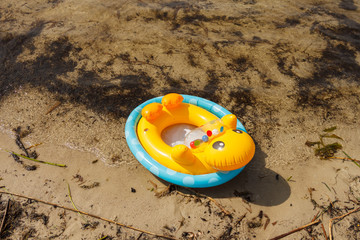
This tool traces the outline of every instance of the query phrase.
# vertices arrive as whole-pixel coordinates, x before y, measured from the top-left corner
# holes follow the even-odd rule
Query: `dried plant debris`
[[[264,217],[263,211],[260,211],[258,215],[259,216],[257,216],[253,218],[249,221],[247,222],[247,226],[252,229],[254,228],[258,228],[262,226],[263,225],[262,223],[263,215]]]
[[[218,239],[221,240],[226,240],[234,238],[234,236],[232,236],[232,232],[233,228],[231,225],[228,225],[225,229],[225,230]]]
[[[95,229],[100,223],[97,221],[92,221],[94,222],[87,221],[86,223],[82,223],[82,227],[81,227],[83,230],[88,229]]]
[[[199,238],[202,234],[199,230],[197,233],[191,232],[183,232],[182,235],[182,239],[191,240],[195,240]]]
[[[16,144],[20,149],[21,150],[24,152],[27,157],[30,157],[30,154],[29,153],[22,142],[22,140],[21,140],[19,135],[17,135],[15,141]]]
[[[33,228],[28,229],[30,230],[25,231],[23,235],[22,234],[22,239],[27,239],[35,237],[36,230]]]
[[[37,152],[34,150],[35,151],[30,151],[26,148],[25,147],[21,139],[21,138],[26,136],[31,133],[30,128],[28,126],[26,131],[22,131],[20,126],[15,129],[13,129],[16,135],[15,142],[16,144],[26,157],[29,158],[36,159],[38,156]],[[22,165],[28,171],[33,171],[37,169],[37,166],[35,165],[30,165],[24,164],[24,162],[20,159],[19,155],[22,156],[22,154],[18,154],[13,152],[10,152],[10,154],[16,162]]]
[[[34,171],[38,168],[37,167],[36,165],[30,165],[24,164],[24,168],[28,171]]]
[[[18,156],[11,152],[10,154],[14,159],[17,163],[23,164],[23,161],[21,160],[20,159]]]
[[[42,213],[43,214],[39,214],[34,211],[29,215],[29,216],[31,220],[35,220],[37,221],[41,220],[45,226],[48,224],[49,220],[49,216],[46,215]]]
[[[75,179],[79,186],[84,189],[92,189],[92,188],[100,186],[100,183],[98,182],[92,182],[94,183],[87,185],[83,185],[88,181],[86,180],[85,180],[83,176],[82,176],[78,173],[74,175],[73,174],[73,179]]]
[[[329,197],[328,201],[323,202],[317,201],[313,198],[313,194],[314,188],[308,188],[308,190],[310,194],[310,200],[314,206],[314,210],[319,209],[317,213],[315,215],[312,221],[314,221],[317,219],[323,219],[324,214],[325,215],[332,219],[336,219],[340,217],[338,216],[344,216],[341,214],[346,214],[356,210],[355,207],[359,205],[359,202],[355,201],[352,200],[351,189],[348,193],[348,195],[349,201],[341,202],[337,198],[332,201]],[[325,231],[315,232],[310,232],[312,231],[316,231],[312,229],[308,229],[310,236],[315,237],[318,235],[322,235]]]
[[[169,225],[164,225],[163,228],[171,233],[174,233],[176,231],[176,227],[172,226],[171,228]]]
[[[24,200],[17,201],[8,199],[9,200],[0,200],[0,221],[3,220],[3,224],[1,226],[0,235],[0,239],[39,239],[38,233],[39,229],[34,228],[34,222],[38,222],[42,223],[45,228],[49,230],[49,235],[46,239],[56,239],[64,233],[66,227],[65,212],[61,215],[59,214],[60,219],[64,219],[63,220],[60,225],[55,228],[49,224],[50,217],[44,213],[40,213],[36,212],[37,207],[33,205],[34,201],[29,199],[24,201]],[[43,238],[44,234],[45,233],[41,233]]]
[[[21,198],[28,200],[32,200],[38,203],[40,203],[54,207],[54,209],[61,209],[73,212],[80,213],[87,216],[110,223],[114,224],[117,226],[143,233],[144,239],[148,239],[146,235],[151,235],[158,238],[165,239],[176,239],[172,235],[166,234],[167,235],[158,234],[128,225],[120,223],[115,220],[106,219],[106,218],[92,214],[77,210],[74,208],[67,207],[57,204],[49,202],[39,199],[32,198],[24,195],[12,193],[7,191],[1,191],[0,200],[0,213],[1,215],[1,210],[3,203],[1,200],[1,195],[9,195]],[[28,220],[33,220],[28,216],[32,215],[28,212],[33,212],[36,208],[32,205],[25,207],[18,204],[21,207],[17,207],[22,211],[18,214],[21,217],[15,221],[11,221],[11,223],[18,223],[21,225],[21,229],[15,232],[18,234],[19,232],[21,233],[24,228],[29,228],[25,225]],[[52,229],[47,228],[52,236],[49,237],[49,239],[54,238],[61,235],[66,227],[66,221],[64,227],[63,223],[58,230],[60,231],[54,235]],[[84,227],[89,228],[100,225],[95,221],[89,225],[83,225]],[[57,215],[61,218],[59,219],[64,219],[66,214],[64,212]],[[117,233],[121,233],[121,228],[117,228]],[[134,239],[132,238],[127,238],[125,233],[124,239]],[[66,217],[66,219],[71,219],[71,217]],[[114,229],[112,225],[110,229]],[[43,219],[41,216],[39,219]],[[105,229],[107,225],[104,225]]]
[[[335,152],[336,154],[338,150],[342,149],[342,145],[336,142],[331,144],[323,145],[323,147],[316,149],[315,150],[315,155],[318,156],[322,159],[327,159],[334,156]]]
[[[316,147],[314,151],[315,151],[315,156],[321,157],[319,158],[322,159],[328,159],[334,156],[338,151],[338,150],[342,149],[342,145],[340,143],[336,142],[325,144],[324,141],[325,138],[329,138],[343,140],[342,138],[337,135],[332,133],[335,129],[336,131],[336,126],[329,128],[323,130],[324,134],[320,134],[319,137],[319,141],[306,141],[305,145],[309,147],[317,146]]]
[[[73,179],[76,179],[77,183],[78,181],[79,183],[80,184],[84,183],[84,178],[79,174],[77,174],[73,176]]]
[[[241,217],[240,215],[240,219],[239,217],[235,222],[236,225],[240,225],[243,219],[246,217],[247,213],[244,213]]]
[[[240,192],[236,190],[235,189],[233,193],[234,195],[234,196],[243,198],[244,199],[248,202],[252,202],[253,195],[252,193],[248,191],[244,191]]]
[[[176,186],[172,184],[169,185],[164,189],[160,191],[156,191],[155,194],[155,196],[159,198],[170,195],[175,191],[176,191]]]
[[[270,222],[270,219],[267,214],[264,214],[264,216],[266,219],[264,226],[264,230],[266,230],[267,227]]]
[[[22,208],[20,203],[16,201],[10,201],[9,199],[9,204],[7,207],[7,201],[1,201],[0,210],[2,210],[0,215],[0,219],[3,219],[1,232],[0,237],[2,239],[7,238],[11,236],[15,229],[21,225],[21,223],[20,219],[23,212],[23,208]],[[6,212],[6,208],[8,208],[7,210]]]
[[[351,224],[349,228],[348,229],[346,239],[352,240],[353,239],[360,239],[360,222],[358,218],[354,218],[351,222],[350,224]]]
[[[337,129],[336,125],[335,127],[334,125],[333,127],[327,128],[322,131],[324,132],[331,132]]]
[[[84,189],[90,189],[100,186],[100,183],[99,182],[95,182],[89,185],[81,185],[80,187]]]
[[[354,218],[351,223],[350,227],[348,229],[355,232],[356,234],[360,234],[360,220],[358,218]]]
[[[13,130],[17,137],[18,136],[20,137],[18,138],[23,138],[27,136],[31,133],[32,133],[33,130],[29,127],[31,126],[27,126],[25,130],[21,128],[23,127],[19,126],[18,127],[13,129]]]
[[[175,193],[184,197],[190,202],[192,200],[196,203],[206,204],[204,205],[209,208],[209,212],[211,213],[210,202],[214,203],[220,210],[215,212],[220,218],[228,217],[232,220],[233,217],[231,213],[225,209],[214,199],[206,195],[200,193],[190,188],[177,186],[172,184],[170,184],[163,190],[158,192],[156,190],[155,195],[160,198],[165,196],[170,195],[173,193]],[[178,190],[178,188],[181,188],[189,192],[190,192],[190,194],[184,193]],[[206,200],[204,203],[202,199]]]

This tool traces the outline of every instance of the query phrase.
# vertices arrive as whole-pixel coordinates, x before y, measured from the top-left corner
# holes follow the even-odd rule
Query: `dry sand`
[[[327,138],[325,144],[338,141],[344,147],[334,156],[345,157],[342,150],[355,159],[360,159],[360,130],[359,126],[360,90],[360,2],[351,0],[331,1],[274,1],[256,0],[222,1],[105,1],[43,0],[24,1],[1,0],[0,5],[0,169],[0,185],[2,190],[21,194],[72,208],[68,187],[70,186],[72,198],[78,209],[145,230],[178,238],[195,239],[269,239],[310,222],[318,212],[329,236],[328,219],[347,213],[360,205],[360,168],[350,161],[334,160],[321,160],[314,155],[314,149],[305,145],[306,141],[317,141],[325,128],[336,126],[335,134],[343,139]],[[233,216],[225,216],[217,205],[206,198],[193,198],[193,193],[181,187],[160,198],[155,193],[167,188],[168,184],[155,177],[139,164],[128,148],[125,139],[124,128],[127,117],[133,108],[152,97],[163,95],[170,92],[175,92],[200,96],[218,103],[237,115],[256,142],[256,153],[253,160],[238,177],[219,187],[197,191],[212,198]],[[0,203],[0,220],[4,215],[8,197],[12,203],[1,237],[9,239],[99,239],[106,236],[110,239],[153,239],[151,235],[145,234],[40,203],[1,194]],[[23,144],[27,147],[39,144],[31,149],[36,151],[40,160],[67,164],[67,169],[23,160],[26,165],[37,165],[37,170],[28,171],[3,149],[22,153],[15,143],[15,129],[21,127]],[[333,229],[334,239],[360,239],[360,213],[356,212],[336,223]],[[325,239],[321,224],[294,234],[285,239]]]

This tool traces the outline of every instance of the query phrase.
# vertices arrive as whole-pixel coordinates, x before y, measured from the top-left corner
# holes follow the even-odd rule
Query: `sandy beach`
[[[360,201],[360,164],[349,159],[360,160],[360,124],[360,2],[351,0],[329,1],[300,0],[296,1],[235,0],[213,1],[106,1],[42,0],[23,1],[1,0],[0,6],[0,239],[166,239],[271,239],[312,222],[317,223],[282,239],[330,239],[360,239]],[[145,101],[172,92],[203,97],[223,106],[236,115],[256,142],[255,157],[236,178],[221,186],[203,189],[188,189],[171,185],[153,175],[138,162],[127,146],[124,130],[126,119],[134,108]],[[25,155],[27,150],[30,157],[42,161],[66,165],[61,167],[14,156],[11,152]],[[62,208],[64,206],[114,221],[119,225]],[[329,221],[337,217],[342,217],[334,221],[330,232]]]

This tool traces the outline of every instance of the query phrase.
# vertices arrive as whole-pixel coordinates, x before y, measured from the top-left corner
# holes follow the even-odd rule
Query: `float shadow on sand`
[[[193,189],[200,193],[213,198],[228,198],[239,199],[240,201],[244,200],[250,203],[263,206],[276,206],[286,201],[290,197],[291,191],[290,187],[286,179],[285,179],[279,174],[265,167],[265,160],[267,156],[258,145],[254,157],[252,160],[238,176],[226,183],[215,187],[209,188]],[[169,183],[159,178],[156,178],[165,185],[168,185]],[[181,187],[177,190],[187,192],[186,190]]]

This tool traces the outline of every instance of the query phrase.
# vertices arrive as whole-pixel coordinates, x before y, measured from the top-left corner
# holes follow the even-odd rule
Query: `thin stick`
[[[235,222],[238,224],[240,224],[243,219],[245,218],[247,213],[245,213]]]
[[[58,101],[53,105],[53,106],[49,108],[45,115],[49,114],[51,112],[59,106],[62,102]]]
[[[345,160],[354,161],[360,163],[360,160],[352,159],[352,158],[338,157],[329,157],[330,159],[334,159]]]
[[[294,233],[302,230],[310,226],[317,224],[321,221],[319,218],[318,220],[305,225],[301,227],[295,229],[291,231],[284,234],[278,236],[271,239],[269,240],[277,240],[285,237]]]
[[[108,219],[89,213],[83,211],[77,210],[67,207],[53,203],[47,202],[46,201],[30,197],[14,193],[2,191],[0,191],[0,193],[7,194],[18,197],[28,199],[39,202],[45,204],[57,207],[70,211],[79,213],[98,219],[123,227],[136,231],[144,233],[155,236],[160,237],[167,239],[173,239],[175,240],[176,238],[168,236],[166,236],[154,233],[144,230],[123,224],[112,220]]]
[[[35,144],[26,148],[28,150],[32,148],[36,147],[40,145],[42,145],[42,143],[37,143],[39,144]]]
[[[311,222],[313,222],[317,219],[320,212],[319,210],[316,215],[314,217]]]
[[[231,213],[225,209],[216,201],[212,198],[210,197],[206,197],[211,201],[212,201],[215,205],[219,207],[224,214],[228,216],[231,216]]]
[[[332,222],[335,220],[344,218],[344,217],[353,213],[360,210],[360,207],[357,208],[343,215],[336,217],[333,218],[329,220],[329,240],[332,240]]]
[[[323,223],[321,223],[321,225],[325,238],[325,240],[329,239],[327,237],[327,236]]]
[[[3,218],[2,219],[1,225],[0,228],[0,235],[2,234],[3,228],[7,214],[9,207],[10,203],[10,199],[8,199],[6,207]]]

